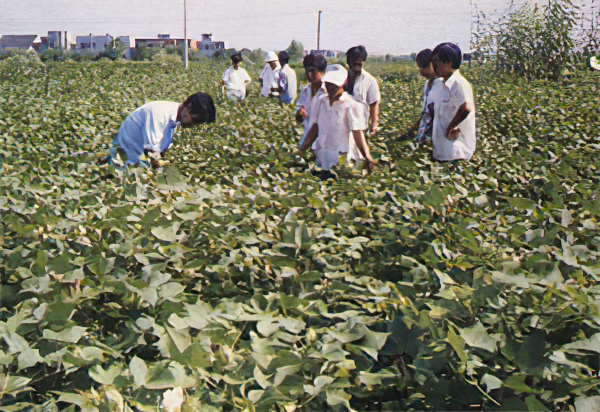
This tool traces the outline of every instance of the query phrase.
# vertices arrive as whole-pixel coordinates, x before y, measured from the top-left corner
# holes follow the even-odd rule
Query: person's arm
[[[378,126],[379,110],[380,101],[376,101],[375,103],[370,104],[369,108],[370,116],[370,125],[369,130],[372,135],[376,134],[378,130]]]
[[[301,141],[301,145],[299,149],[299,154],[302,155],[310,148],[318,136],[318,124],[315,122],[310,129],[306,137],[302,143]]]
[[[251,78],[245,69],[240,69],[245,71],[243,71],[243,81],[246,86],[252,82]]]
[[[371,156],[364,134],[362,130],[353,130],[352,133],[355,143],[360,152],[366,160],[367,164],[366,166],[369,172],[370,172],[375,164],[374,160]]]
[[[446,137],[451,140],[455,140],[458,138],[460,131],[458,126],[469,116],[470,112],[469,107],[465,101],[458,109],[454,117],[450,123],[446,133]]]

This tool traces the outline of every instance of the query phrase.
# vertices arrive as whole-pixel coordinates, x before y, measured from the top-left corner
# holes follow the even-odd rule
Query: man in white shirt
[[[348,50],[346,56],[349,69],[349,74],[346,89],[356,100],[363,103],[366,108],[366,114],[369,124],[368,129],[371,134],[375,134],[378,130],[379,108],[381,96],[378,84],[375,78],[363,68],[364,63],[367,59],[368,55],[364,46],[355,46]]]
[[[304,127],[304,132],[300,144],[301,146],[309,131],[309,119],[312,107],[315,101],[317,101],[319,96],[326,92],[322,82],[322,78],[325,73],[327,66],[327,59],[322,55],[314,55],[310,54],[304,57],[303,64],[306,74],[307,79],[309,83],[302,88],[298,99],[296,103],[296,119],[298,123],[303,123]]]
[[[428,99],[433,102],[434,114],[432,133],[433,157],[439,161],[450,161],[471,158],[476,148],[475,104],[471,85],[458,71],[462,61],[462,53],[459,47],[452,43],[442,43],[433,50],[432,57],[432,63],[437,76],[441,77],[442,81],[435,83],[429,93]]]
[[[186,128],[201,124],[214,122],[216,118],[216,110],[213,100],[209,94],[199,92],[189,97],[182,103],[163,101],[155,101],[147,103],[137,109],[127,117],[121,126],[117,136],[114,141],[108,161],[118,167],[140,163],[147,166],[147,162],[140,162],[140,157],[145,154],[154,168],[161,165],[160,159],[172,143],[174,133],[179,126]]]
[[[278,59],[282,67],[279,73],[279,78],[278,82],[279,90],[279,99],[282,104],[292,104],[296,100],[297,94],[297,79],[295,71],[289,66],[289,55],[285,50],[278,53]]]
[[[231,56],[232,64],[225,72],[222,80],[222,84],[225,88],[225,94],[230,100],[237,101],[243,101],[246,96],[246,88],[249,83],[251,83],[251,79],[247,72],[241,65],[243,59],[242,54],[238,53]]]
[[[348,76],[347,70],[338,64],[330,65],[322,79],[328,93],[320,96],[312,109],[309,122],[310,126],[309,133],[299,149],[299,154],[303,155],[305,151],[313,145],[316,155],[315,165],[324,170],[329,170],[337,164],[341,154],[349,152],[350,134],[362,156],[366,161],[366,166],[369,171],[375,163],[371,156],[363,131],[366,127],[363,106],[346,93],[343,88]]]
[[[267,51],[265,59],[265,66],[258,77],[262,85],[260,95],[264,97],[277,97],[279,94],[279,83],[278,85],[279,72],[281,68],[276,54],[272,51]]]

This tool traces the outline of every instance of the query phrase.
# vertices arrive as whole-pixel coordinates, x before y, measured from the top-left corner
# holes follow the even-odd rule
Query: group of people
[[[277,53],[266,52],[265,65],[258,78],[261,83],[260,97],[277,98],[282,105],[295,105],[296,120],[304,125],[304,132],[300,140],[298,154],[302,156],[311,148],[315,154],[315,165],[326,173],[337,165],[341,156],[346,155],[348,160],[369,171],[376,163],[370,153],[366,131],[370,137],[378,133],[379,111],[381,96],[377,80],[363,68],[369,54],[363,46],[349,48],[346,54],[347,68],[340,64],[329,64],[323,55],[306,55],[303,61],[307,83],[298,91],[296,73],[289,65],[289,54],[284,51]],[[432,143],[434,159],[445,162],[471,158],[476,148],[475,107],[472,89],[468,81],[458,72],[462,62],[462,51],[454,43],[442,43],[432,50],[426,49],[417,54],[416,61],[420,73],[426,80],[423,90],[421,113],[410,132],[415,135],[417,144]],[[108,160],[112,163],[136,164],[141,162],[153,166],[161,166],[161,157],[169,147],[178,128],[214,122],[216,117],[216,109],[212,97],[205,93],[196,93],[182,103],[162,102],[151,102],[137,109],[123,123],[115,140]],[[232,64],[226,71],[221,82],[226,97],[236,102],[246,99],[247,87],[253,80],[241,65],[243,58],[239,53],[231,56]]]

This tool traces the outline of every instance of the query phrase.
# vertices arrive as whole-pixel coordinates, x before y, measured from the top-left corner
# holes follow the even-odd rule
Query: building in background
[[[107,47],[113,39],[112,35],[107,34],[103,36],[95,36],[91,34],[84,36],[77,36],[75,45],[75,52],[80,53],[86,53],[97,54],[105,51]]]
[[[27,50],[33,47],[33,43],[34,43],[38,36],[36,35],[3,35],[0,39],[0,47],[7,51],[20,50]]]
[[[185,39],[181,38],[171,38],[169,34],[160,34],[155,38],[135,38],[135,48],[137,49],[141,47],[157,48],[168,47],[176,47],[184,44]],[[188,48],[198,48],[197,41],[192,39],[188,39]]]

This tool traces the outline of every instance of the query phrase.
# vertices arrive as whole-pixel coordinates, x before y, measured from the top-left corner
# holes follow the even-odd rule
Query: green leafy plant
[[[274,411],[497,410],[562,411],[595,406],[600,392],[598,388],[600,243],[597,235],[600,216],[598,144],[599,125],[598,73],[577,69],[561,83],[500,73],[491,78],[487,66],[465,67],[462,72],[473,84],[477,108],[478,148],[473,160],[453,166],[431,162],[431,153],[399,138],[419,113],[422,84],[414,63],[367,62],[367,69],[382,82],[381,131],[368,142],[380,165],[370,176],[341,167],[338,181],[320,181],[292,157],[300,138],[293,111],[251,94],[243,105],[217,99],[218,120],[212,126],[183,130],[167,153],[171,166],[153,171],[134,167],[125,175],[95,161],[105,155],[124,117],[137,107],[150,100],[182,101],[194,89],[217,96],[220,78],[228,62],[192,62],[188,71],[141,63],[47,63],[46,67],[3,59],[0,68],[0,411],[150,411],[181,407],[182,411]],[[255,78],[261,66],[248,68]]]

